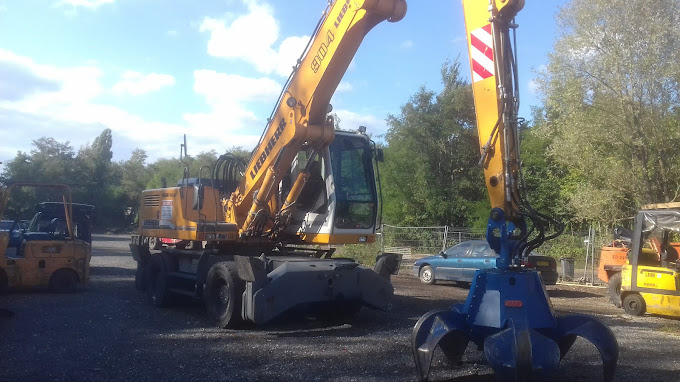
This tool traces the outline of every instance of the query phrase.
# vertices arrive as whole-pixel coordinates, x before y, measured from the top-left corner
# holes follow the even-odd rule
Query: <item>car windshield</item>
[[[464,242],[462,243],[449,248],[444,251],[445,255],[449,256],[450,257],[461,257],[466,256],[467,252],[468,252],[472,245],[472,243],[468,242]]]
[[[481,243],[474,246],[471,255],[471,257],[494,257],[498,255],[492,250],[488,244],[488,243],[483,242],[485,243]]]

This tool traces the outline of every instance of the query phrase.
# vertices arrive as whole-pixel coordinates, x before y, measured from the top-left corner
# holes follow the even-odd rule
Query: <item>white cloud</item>
[[[252,136],[259,136],[265,125],[257,126],[257,123],[265,123],[246,107],[248,103],[259,103],[272,106],[280,93],[281,85],[272,79],[266,78],[249,78],[237,75],[221,73],[210,70],[196,70],[194,74],[194,91],[198,94],[203,96],[212,110],[208,113],[186,113],[183,118],[202,135],[214,135],[215,131],[226,132],[232,132],[242,130],[256,133]]]
[[[354,90],[354,86],[350,83],[345,81],[341,81],[338,86],[336,90],[336,93],[341,93],[350,92]]]
[[[240,102],[257,101],[265,98],[270,106],[275,99],[280,85],[269,79],[249,79],[206,71],[196,74],[195,90],[205,97],[214,112],[206,114],[187,114],[185,122],[169,123],[146,119],[113,105],[97,102],[104,90],[100,82],[102,70],[95,66],[60,67],[38,64],[31,59],[0,49],[0,129],[10,129],[22,134],[3,134],[0,144],[0,161],[12,160],[18,150],[28,152],[32,150],[31,142],[43,136],[52,137],[61,142],[69,142],[76,149],[90,142],[106,128],[111,128],[114,138],[114,160],[127,159],[134,148],[146,149],[150,162],[162,157],[176,157],[182,134],[187,134],[193,154],[214,149],[221,152],[236,145],[251,148],[256,144],[264,124]]]
[[[402,42],[400,46],[400,49],[409,49],[414,47],[414,42],[411,40],[406,40]]]
[[[361,114],[346,110],[334,110],[333,113],[337,115],[340,120],[340,128],[344,130],[357,130],[359,126],[367,126],[367,133],[374,137],[381,136],[387,132],[388,126],[384,118],[377,117],[371,114]]]
[[[527,85],[529,91],[532,95],[536,95],[538,94],[539,84],[535,79],[530,79]]]
[[[92,10],[95,10],[101,6],[101,5],[114,3],[115,0],[59,0],[56,4],[60,6],[70,6],[74,8],[80,7]]]
[[[175,80],[173,76],[166,74],[151,73],[146,75],[135,71],[127,70],[121,76],[121,80],[113,86],[112,90],[115,94],[122,95],[126,94],[131,95],[141,95],[156,91],[167,86],[171,86],[175,84]]]
[[[207,48],[208,55],[230,59],[240,59],[254,65],[255,69],[264,74],[276,73],[283,76],[288,76],[307,43],[309,36],[295,36],[284,39],[276,50],[273,46],[279,38],[279,25],[274,17],[271,6],[250,1],[244,1],[248,8],[248,13],[236,18],[231,22],[221,19],[206,17],[201,24],[199,30],[211,33]]]
[[[540,89],[540,85],[536,78],[533,78],[528,81],[527,86],[528,89],[531,95],[537,96],[539,93]],[[540,75],[541,74],[546,72],[548,67],[544,64],[538,66],[538,68],[534,70],[535,73]]]

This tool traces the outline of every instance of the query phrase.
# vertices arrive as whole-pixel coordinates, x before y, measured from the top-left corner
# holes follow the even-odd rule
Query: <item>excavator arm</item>
[[[337,0],[327,8],[317,26],[306,48],[294,69],[267,124],[266,130],[254,151],[240,184],[228,200],[226,207],[226,220],[238,224],[242,237],[263,235],[263,229],[274,215],[280,223],[286,219],[281,217],[296,200],[309,176],[308,169],[301,171],[282,206],[277,205],[276,194],[277,185],[290,170],[293,161],[300,149],[305,144],[314,149],[316,155],[333,141],[335,133],[333,120],[328,115],[330,108],[329,101],[364,37],[373,27],[384,20],[395,22],[403,18],[406,11],[406,0]]]
[[[448,309],[431,311],[420,318],[413,329],[412,346],[417,372],[421,380],[427,380],[433,353],[439,346],[449,360],[460,361],[470,340],[483,350],[499,381],[548,380],[578,335],[590,341],[601,353],[605,381],[613,381],[618,355],[618,344],[611,330],[595,318],[583,315],[554,316],[548,294],[537,272],[523,268],[514,260],[561,233],[560,222],[533,209],[527,201],[522,183],[520,162],[517,74],[511,32],[515,27],[514,18],[524,5],[524,0],[463,0],[473,90],[481,155],[480,159],[492,208],[488,219],[486,239],[498,255],[495,269],[476,272],[467,300]],[[558,227],[557,231],[550,235],[546,233],[549,226]]]

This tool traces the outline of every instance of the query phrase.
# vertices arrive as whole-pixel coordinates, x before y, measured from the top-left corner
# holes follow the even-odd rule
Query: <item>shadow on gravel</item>
[[[11,318],[13,315],[14,317],[14,312],[10,310],[0,308],[0,319]]]
[[[547,290],[550,297],[561,298],[576,298],[597,297],[602,297],[602,295],[588,292],[568,290],[558,289]]]
[[[132,269],[114,267],[108,267],[90,266],[90,275],[116,276],[134,276],[136,270]]]

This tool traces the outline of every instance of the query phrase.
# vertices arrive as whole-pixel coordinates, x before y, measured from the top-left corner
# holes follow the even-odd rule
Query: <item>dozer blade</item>
[[[497,380],[505,382],[528,381],[545,381],[558,366],[560,361],[560,350],[556,342],[532,329],[515,327],[514,321],[509,320],[509,326],[505,329],[486,338],[484,342],[484,351],[487,360],[494,371]]]
[[[435,348],[439,345],[442,351],[450,362],[457,363],[460,361],[469,341],[467,333],[469,330],[464,315],[455,310],[434,310],[421,317],[415,326],[412,337],[413,341],[412,346],[418,375],[421,381],[427,381],[432,358]]]
[[[615,371],[619,352],[618,342],[610,328],[596,318],[585,315],[576,314],[557,318],[558,322],[557,333],[558,342],[560,347],[561,357],[563,357],[573,344],[577,336],[580,336],[592,343],[599,351],[602,359],[604,378],[604,382],[610,382],[614,380]]]

